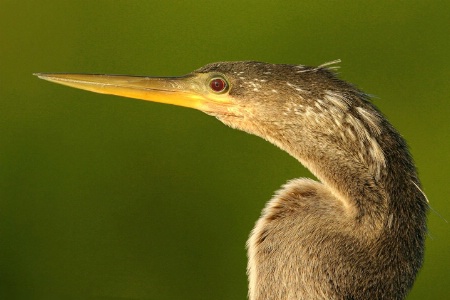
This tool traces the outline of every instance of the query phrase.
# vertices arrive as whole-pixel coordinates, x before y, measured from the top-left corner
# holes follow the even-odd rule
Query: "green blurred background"
[[[408,299],[444,299],[449,296],[450,252],[449,211],[450,135],[449,120],[450,2],[415,1],[121,1],[0,1],[0,299],[245,299],[247,291],[245,242],[266,201],[288,179],[312,175],[291,157],[261,139],[228,128],[213,118],[194,110],[90,93],[44,82],[31,75],[35,72],[115,73],[164,76],[185,74],[209,62],[228,60],[259,60],[268,62],[316,65],[336,59],[342,59],[340,76],[375,96],[374,101],[406,138],[417,163],[425,190],[435,211],[429,214],[429,235],[424,266]]]

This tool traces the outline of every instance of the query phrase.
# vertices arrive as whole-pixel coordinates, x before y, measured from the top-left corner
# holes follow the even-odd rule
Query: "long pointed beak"
[[[181,77],[149,77],[135,76],[113,75],[79,74],[64,74],[36,73],[35,75],[42,79],[56,83],[103,94],[109,94],[138,99],[175,105],[193,108],[207,112],[226,113],[227,107],[230,103],[228,97],[216,97],[205,92],[198,80],[195,76],[189,75]]]

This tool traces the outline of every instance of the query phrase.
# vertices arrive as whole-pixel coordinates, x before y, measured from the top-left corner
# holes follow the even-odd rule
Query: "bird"
[[[231,127],[260,137],[284,150],[309,170],[318,179],[299,178],[291,180],[282,186],[266,204],[249,237],[247,247],[248,299],[253,300],[288,299],[404,299],[410,290],[423,263],[428,200],[422,189],[416,168],[405,140],[371,101],[371,97],[352,84],[340,79],[336,71],[338,60],[316,66],[265,63],[254,61],[233,61],[208,64],[186,75],[177,77],[165,77],[56,73],[35,73],[41,79],[89,91],[194,108],[214,117]]]

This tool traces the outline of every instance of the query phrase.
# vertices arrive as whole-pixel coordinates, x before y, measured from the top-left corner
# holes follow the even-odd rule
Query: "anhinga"
[[[427,199],[421,190],[416,170],[405,141],[370,101],[368,96],[353,86],[337,78],[327,64],[316,67],[244,61],[240,62],[222,62],[210,64],[182,77],[148,77],[109,75],[63,74],[36,74],[40,78],[61,84],[100,93],[110,94],[195,108],[215,117],[227,125],[261,137],[283,149],[309,169],[321,182],[303,178],[292,180],[282,187],[267,204],[247,243],[248,253],[249,298],[253,300],[282,299],[403,299],[411,288],[423,261],[426,226]]]

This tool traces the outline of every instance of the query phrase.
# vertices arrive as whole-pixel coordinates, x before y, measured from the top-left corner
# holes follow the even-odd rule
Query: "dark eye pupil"
[[[227,86],[225,81],[223,79],[219,78],[215,78],[210,81],[210,87],[213,91],[218,92],[222,92],[226,87]]]

